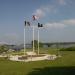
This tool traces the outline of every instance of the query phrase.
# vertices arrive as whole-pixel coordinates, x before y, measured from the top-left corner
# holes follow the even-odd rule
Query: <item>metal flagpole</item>
[[[34,25],[33,27],[33,53],[34,51]]]
[[[26,49],[25,46],[26,48],[25,43],[25,25],[24,27],[24,54],[25,56]]]
[[[39,27],[38,29],[38,56],[39,54]]]

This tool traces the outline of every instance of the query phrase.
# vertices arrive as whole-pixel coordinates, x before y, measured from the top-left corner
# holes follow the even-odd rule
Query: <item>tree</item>
[[[34,46],[36,50],[38,47],[38,41],[36,40],[34,40]],[[43,45],[40,41],[39,43],[39,47],[43,47]],[[31,43],[33,47],[33,40]]]
[[[0,48],[0,53],[7,52],[8,51],[8,47],[5,45],[1,45]]]
[[[61,51],[75,51],[75,47],[69,47],[67,48],[63,48],[59,50]]]

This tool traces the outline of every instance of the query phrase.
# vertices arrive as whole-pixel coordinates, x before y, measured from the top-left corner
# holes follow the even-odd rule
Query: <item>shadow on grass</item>
[[[34,70],[27,75],[75,75],[75,67],[47,67],[43,68],[38,68],[32,69]]]

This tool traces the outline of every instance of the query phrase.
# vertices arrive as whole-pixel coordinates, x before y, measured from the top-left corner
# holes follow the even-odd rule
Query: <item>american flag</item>
[[[32,17],[33,21],[38,19],[38,16],[34,15]]]

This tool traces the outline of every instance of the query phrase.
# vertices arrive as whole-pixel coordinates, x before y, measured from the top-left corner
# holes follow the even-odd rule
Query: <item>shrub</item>
[[[67,48],[63,48],[59,50],[61,51],[75,51],[75,47],[71,47]]]

